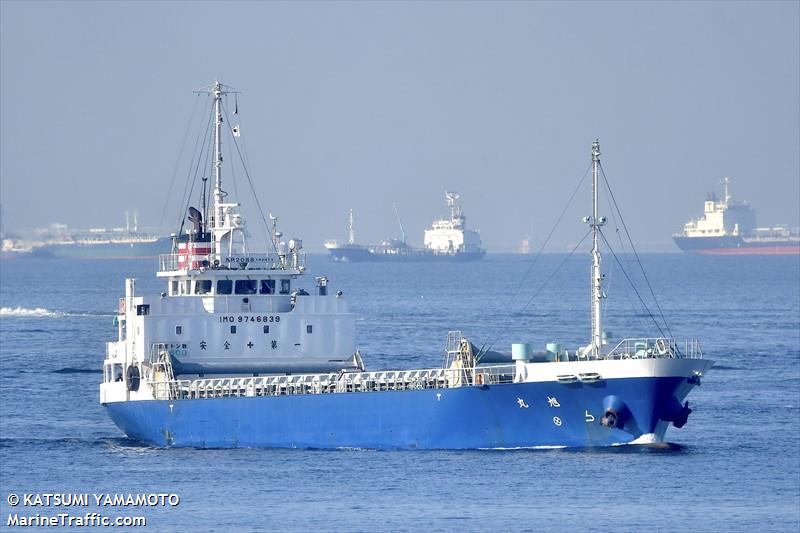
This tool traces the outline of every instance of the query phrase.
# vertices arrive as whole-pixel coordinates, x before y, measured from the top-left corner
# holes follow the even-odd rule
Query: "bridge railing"
[[[184,253],[159,254],[159,272],[177,272],[190,270],[211,269],[234,270],[281,270],[291,268],[305,270],[307,257],[305,253],[300,253],[283,255],[279,254],[238,254],[234,255],[205,253]]]

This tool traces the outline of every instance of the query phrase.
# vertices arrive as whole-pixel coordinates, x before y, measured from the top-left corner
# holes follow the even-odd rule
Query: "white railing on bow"
[[[685,339],[681,346],[674,338],[654,337],[656,338],[636,338],[624,339],[602,357],[606,359],[651,358],[702,358],[702,352],[699,341],[695,339]]]

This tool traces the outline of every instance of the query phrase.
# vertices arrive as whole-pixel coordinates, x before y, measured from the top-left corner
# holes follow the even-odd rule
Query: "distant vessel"
[[[23,257],[28,254],[35,257],[94,259],[133,258],[144,258],[155,257],[170,250],[171,242],[169,237],[158,236],[154,233],[139,230],[137,217],[134,213],[132,226],[127,211],[125,227],[103,228],[93,228],[86,230],[72,230],[63,224],[52,224],[46,228],[36,230],[34,237],[27,239],[4,239],[2,245],[4,257],[18,256]]]
[[[531,253],[531,245],[532,239],[527,236],[521,240],[518,245],[517,253],[521,254],[526,255]]]
[[[53,242],[31,248],[32,255],[59,258],[96,259],[138,258],[152,258],[170,250],[171,242],[170,238],[141,234],[116,235],[110,234],[90,234],[79,236],[71,241]]]
[[[441,368],[367,372],[355,344],[355,320],[341,291],[331,294],[327,277],[317,277],[311,293],[299,288],[305,272],[301,241],[293,239],[287,245],[273,228],[273,253],[255,254],[248,248],[244,217],[222,189],[223,96],[233,90],[217,82],[204,90],[213,94],[213,204],[187,209],[193,228],[175,236],[177,253],[160,256],[158,276],[163,281],[163,292],[138,294],[136,280],[128,277],[116,318],[117,340],[107,343],[99,399],[113,421],[127,436],[156,446],[411,449],[502,449],[526,447],[600,446],[660,442],[670,424],[682,428],[692,410],[683,401],[713,362],[701,358],[698,342],[687,342],[682,352],[675,340],[662,337],[623,340],[615,346],[608,345],[601,326],[604,277],[600,269],[599,235],[606,218],[598,216],[597,187],[599,143],[593,143],[593,215],[585,217],[593,235],[591,279],[591,339],[589,344],[569,351],[554,343],[545,352],[534,354],[529,344],[514,344],[507,365],[480,365],[486,354],[477,350],[458,332],[449,332]]]
[[[681,250],[691,253],[721,255],[777,255],[800,254],[800,228],[790,229],[784,226],[764,227],[756,227],[756,212],[747,202],[733,200],[729,190],[730,180],[726,176],[723,180],[724,188],[724,198],[719,201],[713,193],[705,202],[703,217],[686,222],[682,232],[673,235],[675,243]]]
[[[355,243],[354,219],[352,209],[349,216],[349,243],[341,244],[334,240],[325,241],[325,246],[333,260],[347,262],[406,261],[410,262],[431,261],[470,261],[481,259],[485,254],[478,230],[466,228],[466,219],[458,202],[460,195],[453,191],[446,191],[445,196],[451,217],[434,220],[432,227],[424,231],[424,248],[415,248],[406,243],[404,228],[397,215],[403,239],[388,239],[376,244],[363,245]]]

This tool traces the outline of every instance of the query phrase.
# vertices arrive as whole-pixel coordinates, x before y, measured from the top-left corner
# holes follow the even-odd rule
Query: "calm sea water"
[[[377,530],[476,531],[741,531],[745,530],[796,531],[800,528],[800,259],[791,257],[702,258],[676,254],[643,255],[648,277],[674,337],[700,337],[705,355],[717,363],[689,399],[694,412],[685,428],[668,430],[666,446],[601,449],[470,452],[383,452],[367,451],[150,449],[123,437],[97,402],[104,343],[116,334],[111,320],[126,277],[139,277],[137,291],[162,292],[152,261],[3,260],[0,266],[0,529],[6,528],[9,513],[56,515],[61,511],[81,515],[95,508],[12,507],[6,502],[10,493],[177,493],[181,501],[175,508],[99,508],[106,516],[145,515],[151,531],[368,531]],[[316,274],[328,274],[335,290],[342,289],[357,314],[359,346],[369,368],[439,367],[447,330],[460,329],[477,345],[487,342],[507,352],[512,342],[560,342],[572,348],[588,339],[588,258],[544,255],[534,267],[518,256],[491,255],[479,263],[444,265],[335,264],[322,257],[311,257],[307,286]],[[612,259],[607,257],[609,301],[604,323],[616,338],[652,333],[655,327]],[[640,273],[633,275],[649,308],[659,314]]]

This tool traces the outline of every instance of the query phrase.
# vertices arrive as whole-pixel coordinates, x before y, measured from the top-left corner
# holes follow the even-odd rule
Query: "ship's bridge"
[[[191,296],[264,295],[289,295],[292,291],[291,280],[305,273],[306,256],[293,246],[289,254],[275,254],[253,253],[232,255],[208,253],[205,249],[198,253],[183,250],[177,253],[160,255],[158,277],[168,278],[167,296]]]

